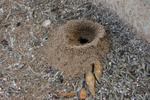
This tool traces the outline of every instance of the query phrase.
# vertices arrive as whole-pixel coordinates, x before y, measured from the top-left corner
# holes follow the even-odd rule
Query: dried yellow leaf
[[[86,92],[85,88],[82,88],[80,92],[80,99],[86,99]]]
[[[102,64],[100,64],[99,60],[96,60],[95,67],[94,65],[94,70],[95,76],[98,82],[101,83],[100,78],[101,80],[102,75],[102,71],[103,69]]]
[[[89,88],[89,90],[94,97],[95,95],[95,91],[94,87],[95,83],[95,78],[93,74],[91,73],[93,72],[87,72],[86,75],[86,82]]]

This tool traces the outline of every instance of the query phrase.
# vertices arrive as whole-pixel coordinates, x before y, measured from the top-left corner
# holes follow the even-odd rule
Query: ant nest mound
[[[110,47],[110,43],[107,35],[102,25],[101,25],[96,22],[84,19],[80,19],[78,20],[73,20],[69,21],[65,24],[61,26],[54,32],[51,35],[47,42],[47,46],[44,49],[44,50],[43,54],[45,58],[49,63],[51,65],[55,68],[59,70],[64,72],[64,75],[71,76],[80,75],[85,72],[86,68],[88,68],[88,66],[92,64],[98,59],[102,62],[102,58],[108,53]]]

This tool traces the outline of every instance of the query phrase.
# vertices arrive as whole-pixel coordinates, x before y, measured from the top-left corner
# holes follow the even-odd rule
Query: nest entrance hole
[[[89,40],[85,38],[80,37],[78,40],[80,43],[80,44],[84,44],[89,43]]]
[[[92,42],[95,38],[96,36],[96,34],[95,29],[96,31],[95,27],[92,26],[90,22],[90,25],[88,22],[84,23],[84,21],[81,25],[81,23],[79,24],[77,23],[72,26],[68,26],[68,27],[66,31],[67,35],[66,36],[67,43],[70,45],[80,46],[81,45],[85,45]]]

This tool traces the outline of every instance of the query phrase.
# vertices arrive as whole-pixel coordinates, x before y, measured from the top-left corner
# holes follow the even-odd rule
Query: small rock
[[[51,23],[51,21],[49,20],[45,20],[42,24],[42,26],[46,27],[50,25]]]

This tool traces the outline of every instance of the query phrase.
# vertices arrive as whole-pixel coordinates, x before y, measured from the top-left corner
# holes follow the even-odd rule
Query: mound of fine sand
[[[84,19],[79,19],[81,20],[73,20],[69,21],[65,24],[61,26],[54,32],[52,34],[48,39],[46,47],[43,48],[43,52],[44,57],[54,68],[59,69],[59,70],[64,72],[64,75],[70,76],[80,75],[85,71],[88,66],[92,64],[98,59],[102,62],[102,58],[108,53],[110,45],[109,40],[106,33],[104,29],[99,23]]]

